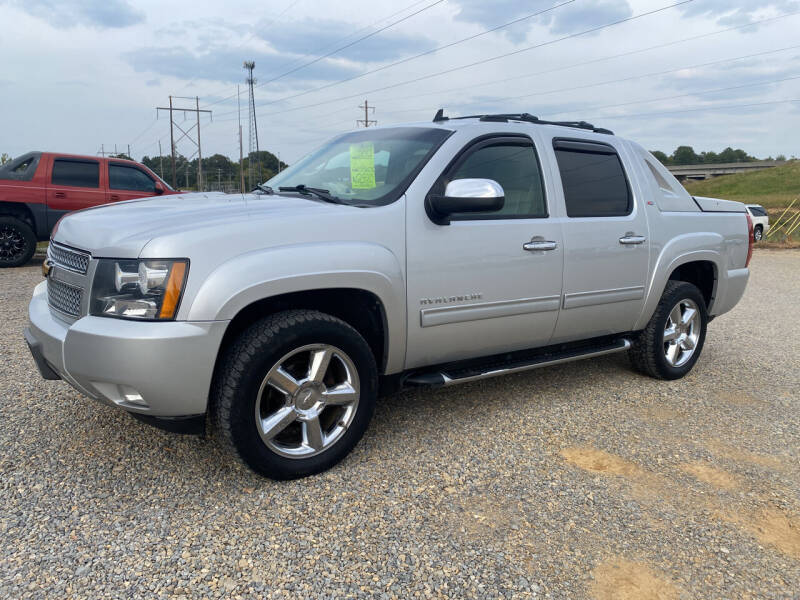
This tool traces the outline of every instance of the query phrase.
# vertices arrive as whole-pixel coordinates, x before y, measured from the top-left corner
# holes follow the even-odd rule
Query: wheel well
[[[31,211],[25,204],[12,202],[0,202],[0,215],[5,216],[10,216],[15,217],[25,222],[36,232],[36,225],[35,220]]]
[[[219,354],[221,356],[224,349],[235,340],[237,336],[256,320],[277,312],[290,309],[312,309],[337,317],[355,328],[366,340],[372,351],[380,371],[384,371],[386,356],[386,321],[383,305],[376,295],[363,290],[346,288],[311,290],[284,294],[263,299],[250,304],[238,312],[229,325],[223,338]]]
[[[707,309],[711,307],[716,281],[716,268],[713,262],[709,261],[695,261],[680,265],[670,275],[669,280],[688,282],[696,286],[701,292],[705,301]]]

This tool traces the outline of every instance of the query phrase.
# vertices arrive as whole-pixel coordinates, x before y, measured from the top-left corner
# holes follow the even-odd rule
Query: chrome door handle
[[[619,239],[619,243],[625,245],[638,245],[643,243],[646,241],[646,237],[642,236],[632,235],[627,234]]]
[[[523,244],[523,249],[527,251],[549,251],[554,250],[558,248],[557,242],[553,241],[531,241]]]

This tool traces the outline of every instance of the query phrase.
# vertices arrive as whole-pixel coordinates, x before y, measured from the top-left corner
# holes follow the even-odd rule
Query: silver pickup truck
[[[752,247],[752,224],[743,203],[691,197],[660,163],[642,147],[584,122],[546,122],[527,114],[447,118],[440,111],[432,122],[364,129],[340,135],[247,195],[198,193],[131,201],[82,211],[64,217],[54,231],[43,270],[46,280],[34,289],[25,336],[42,376],[64,380],[86,396],[119,407],[148,422],[172,430],[203,431],[207,420],[218,438],[254,470],[274,478],[297,478],[330,468],[353,448],[367,428],[379,393],[414,386],[445,386],[626,350],[636,370],[664,380],[683,377],[700,357],[709,320],[730,310],[744,293]]]

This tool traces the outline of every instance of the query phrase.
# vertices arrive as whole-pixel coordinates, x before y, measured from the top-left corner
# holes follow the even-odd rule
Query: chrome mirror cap
[[[491,179],[471,178],[466,179],[460,179],[449,182],[446,187],[444,196],[451,198],[504,198],[504,191],[501,185],[496,181]]]

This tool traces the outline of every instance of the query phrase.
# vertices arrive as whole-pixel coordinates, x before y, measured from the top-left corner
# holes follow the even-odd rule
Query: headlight
[[[147,320],[169,320],[175,317],[184,286],[188,269],[188,261],[184,259],[174,260],[123,260],[101,259],[97,267],[92,288],[90,315]]]

